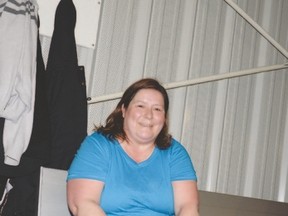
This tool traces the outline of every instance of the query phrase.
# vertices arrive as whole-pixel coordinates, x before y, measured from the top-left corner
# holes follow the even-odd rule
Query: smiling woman
[[[69,208],[73,214],[78,216],[101,215],[141,215],[160,216],[185,215],[198,216],[198,201],[197,178],[192,162],[185,148],[168,133],[167,115],[169,104],[169,100],[166,90],[157,80],[148,78],[139,80],[130,86],[124,93],[120,101],[113,112],[107,118],[106,125],[97,127],[95,132],[84,140],[68,171],[67,191]]]
[[[121,144],[126,152],[130,152],[138,158],[139,157],[146,159],[143,155],[150,155],[155,146],[154,141],[155,143],[156,138],[162,129],[165,122],[164,100],[160,92],[156,90],[152,89],[142,89],[136,94],[130,103],[130,105],[126,108],[122,106],[123,119],[124,119],[123,125],[124,129],[127,139],[122,141]],[[139,161],[136,162],[141,162],[141,160]]]

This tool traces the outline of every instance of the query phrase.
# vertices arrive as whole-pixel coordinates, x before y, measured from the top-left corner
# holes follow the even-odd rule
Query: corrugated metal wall
[[[87,91],[90,98],[120,92],[133,82],[143,77],[157,77],[163,84],[263,66],[266,66],[288,62],[277,50],[223,0],[103,0],[96,49],[92,50],[84,47],[78,47],[79,64],[85,65],[88,87]],[[288,114],[287,110],[288,96],[288,69],[194,85],[168,90],[171,99],[170,116],[170,127],[172,135],[182,141],[192,157],[199,179],[199,188],[203,190],[280,201],[288,202]],[[286,49],[288,48],[288,0],[234,0],[240,7]],[[104,121],[119,100],[118,99],[89,104],[89,133],[94,125]],[[43,52],[48,54],[50,38],[42,38]]]

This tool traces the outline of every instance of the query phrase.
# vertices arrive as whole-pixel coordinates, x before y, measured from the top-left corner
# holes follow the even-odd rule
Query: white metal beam
[[[255,74],[264,72],[275,71],[288,68],[288,63],[284,63],[286,64],[281,64],[269,66],[261,67],[250,69],[239,71],[220,74],[199,78],[188,80],[164,84],[165,89],[170,89],[183,87],[193,85],[204,83],[226,79]],[[88,104],[97,103],[112,100],[121,98],[123,92],[117,92],[119,93],[110,94],[92,98],[88,98]]]

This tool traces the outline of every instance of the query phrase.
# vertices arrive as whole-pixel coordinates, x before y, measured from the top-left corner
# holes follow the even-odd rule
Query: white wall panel
[[[98,28],[98,22],[100,14],[101,0],[87,0],[83,1],[79,0],[73,0],[77,13],[77,20],[75,28],[75,39],[77,44],[83,46],[91,48],[95,48],[96,36]],[[40,34],[46,36],[51,37],[53,33],[54,27],[54,18],[56,10],[60,0],[37,0],[39,8],[39,15],[41,23],[39,30]]]
[[[121,92],[134,81],[144,77],[156,77],[163,83],[169,83],[263,66],[288,63],[286,58],[223,0],[129,0],[125,1],[103,0],[98,31],[96,50],[78,47],[79,63],[85,65],[88,86],[87,90],[88,96],[94,97]],[[171,89],[168,91],[171,99],[170,116],[170,125],[171,133],[184,144],[192,158],[199,178],[198,187],[203,190],[288,202],[288,129],[287,117],[288,97],[288,69],[276,71]],[[284,0],[234,0],[247,14],[270,34],[283,48],[288,49],[288,1]],[[105,120],[118,101],[117,97],[115,100],[100,102],[89,105],[89,133],[93,129],[93,123],[97,125]],[[44,53],[49,44],[49,38],[43,38]]]

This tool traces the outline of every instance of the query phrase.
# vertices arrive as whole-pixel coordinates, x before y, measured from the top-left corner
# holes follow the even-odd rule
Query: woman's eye
[[[158,107],[154,108],[155,111],[160,111],[158,112],[162,111],[162,108],[156,108]]]

